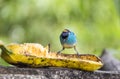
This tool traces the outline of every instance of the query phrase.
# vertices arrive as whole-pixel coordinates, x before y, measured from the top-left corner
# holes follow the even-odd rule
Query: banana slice
[[[32,43],[16,44],[10,44],[5,46],[1,42],[0,47],[2,50],[1,56],[4,60],[10,64],[20,67],[60,67],[71,68],[84,70],[89,71],[93,71],[98,69],[102,67],[103,65],[103,64],[100,58],[94,55],[88,54],[83,54],[79,55],[75,54],[58,54],[55,52],[49,52],[49,46],[44,47],[40,44]]]

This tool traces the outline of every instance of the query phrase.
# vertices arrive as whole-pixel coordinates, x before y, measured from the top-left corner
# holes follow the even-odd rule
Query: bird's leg
[[[79,53],[76,48],[76,46],[74,46],[74,50],[76,51],[77,55],[79,55]]]
[[[62,51],[66,48],[63,47],[62,50],[61,50],[56,53],[58,54],[62,52],[60,51]]]

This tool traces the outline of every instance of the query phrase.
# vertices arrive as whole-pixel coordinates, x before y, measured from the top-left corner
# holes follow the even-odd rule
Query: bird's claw
[[[77,51],[77,55],[80,55],[79,51],[78,53]]]
[[[59,51],[58,50],[57,55],[61,53],[61,51]]]

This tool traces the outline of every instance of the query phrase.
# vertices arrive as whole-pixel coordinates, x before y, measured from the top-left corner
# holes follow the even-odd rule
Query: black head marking
[[[68,37],[69,33],[67,32],[62,32],[61,36],[64,40],[65,39]]]
[[[71,32],[67,29],[64,29],[61,35],[62,38],[65,39],[69,36],[69,32]]]

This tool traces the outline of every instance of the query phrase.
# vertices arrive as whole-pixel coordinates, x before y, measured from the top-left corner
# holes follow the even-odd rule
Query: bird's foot
[[[80,55],[80,53],[78,52],[75,54]]]
[[[57,55],[61,53],[61,51],[59,51],[58,50]]]
[[[62,50],[58,51],[57,54],[60,54],[65,48],[63,46]]]

